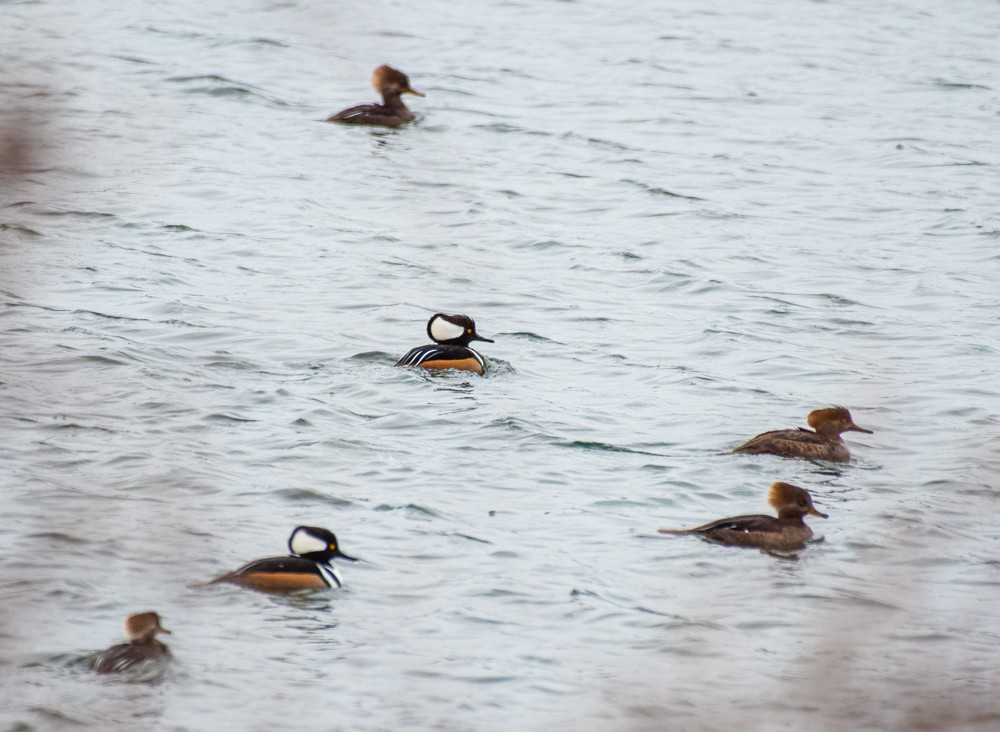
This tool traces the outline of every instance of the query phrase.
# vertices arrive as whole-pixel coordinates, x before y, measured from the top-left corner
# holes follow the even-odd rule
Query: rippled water
[[[0,376],[3,398],[0,612],[0,717],[5,729],[371,730],[642,729],[996,729],[998,591],[1000,221],[998,9],[988,2],[659,2],[327,3],[315,1],[136,4],[89,1],[0,3],[2,124],[22,128],[27,172],[0,178]],[[277,598],[227,587],[187,588],[252,558],[280,554],[295,524],[328,525],[363,563],[342,567],[349,587],[337,593]],[[812,522],[825,538],[792,561],[654,532],[765,508],[766,485],[777,479],[807,486],[830,520]],[[855,460],[843,467],[723,454],[760,430],[801,425],[810,409],[842,402],[874,435],[847,435]],[[470,313],[488,337],[489,375],[432,377],[392,367],[438,310]],[[176,663],[159,684],[128,684],[87,674],[82,658],[119,640],[123,615],[152,608],[163,615]],[[366,79],[384,61],[400,66],[428,97],[413,101],[418,123],[396,132],[320,124],[341,107],[374,98]]]

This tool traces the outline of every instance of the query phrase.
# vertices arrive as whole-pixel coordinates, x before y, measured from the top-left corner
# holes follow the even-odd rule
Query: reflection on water
[[[0,390],[4,393],[0,546],[0,717],[4,729],[272,729],[306,725],[323,729],[679,728],[992,729],[997,725],[995,504],[1000,466],[996,360],[996,29],[978,5],[827,3],[567,3],[350,7],[300,0],[282,4],[184,3],[135,8],[42,2],[5,6],[0,115]],[[831,518],[796,560],[655,535],[658,526],[693,526],[707,517],[759,512],[761,488],[779,479],[807,487]],[[254,558],[279,554],[296,524],[328,526],[363,562],[346,566],[343,591],[280,598],[233,588],[188,588]],[[726,453],[769,425],[795,426],[810,409],[844,403],[874,435],[848,439],[853,461],[843,466]],[[112,643],[123,614],[151,606],[171,618],[173,665],[158,684],[117,684],[88,673],[77,660]],[[393,368],[436,311],[468,313],[496,333],[485,378]],[[393,132],[319,123],[343,99],[367,99],[370,69],[386,61],[404,67],[428,94],[415,125]]]

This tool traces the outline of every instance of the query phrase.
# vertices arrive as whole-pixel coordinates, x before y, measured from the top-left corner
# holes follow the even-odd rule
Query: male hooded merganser
[[[372,77],[372,85],[382,96],[383,100],[382,104],[362,104],[345,109],[329,117],[326,121],[348,124],[397,127],[414,120],[414,115],[401,100],[401,95],[410,94],[422,97],[426,95],[411,88],[408,77],[400,71],[388,65],[382,65],[374,70]]]
[[[803,428],[765,432],[753,438],[732,452],[742,454],[772,454],[787,457],[844,462],[850,461],[850,453],[847,446],[840,436],[844,431],[855,431],[872,434],[872,430],[865,429],[855,424],[849,411],[843,407],[833,407],[812,411],[807,418],[808,425],[814,428],[815,432]]]
[[[427,325],[427,332],[435,344],[418,347],[411,350],[397,362],[395,366],[415,366],[434,370],[453,369],[473,372],[482,375],[486,364],[481,355],[467,345],[475,340],[493,343],[493,340],[480,336],[476,331],[475,321],[465,315],[449,315],[438,313],[430,318]]]
[[[300,526],[294,529],[289,539],[290,556],[260,559],[249,563],[233,571],[212,580],[209,584],[227,582],[262,591],[283,592],[307,589],[323,589],[343,587],[343,580],[330,562],[336,556],[352,561],[358,560],[340,552],[335,534],[323,528]]]
[[[826,514],[820,513],[813,505],[810,494],[804,489],[784,482],[775,482],[770,487],[768,503],[778,511],[777,518],[766,515],[749,515],[723,519],[692,529],[682,530],[660,529],[659,533],[677,535],[697,534],[723,544],[762,548],[768,550],[788,550],[800,548],[814,535],[811,529],[802,519],[806,514],[827,518]]]
[[[160,625],[160,618],[156,612],[145,612],[131,615],[126,618],[124,626],[129,642],[116,645],[103,652],[95,661],[93,667],[96,672],[104,674],[126,672],[142,664],[164,660],[169,654],[168,647],[154,637],[159,633],[171,633]]]

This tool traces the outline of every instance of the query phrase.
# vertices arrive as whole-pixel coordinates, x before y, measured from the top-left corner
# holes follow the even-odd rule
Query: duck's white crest
[[[440,317],[436,317],[432,322],[430,328],[430,332],[433,339],[439,342],[454,339],[463,335],[464,331],[463,327],[450,322]]]
[[[299,529],[293,535],[290,542],[290,547],[293,553],[299,555],[315,552],[327,551],[328,547],[327,543],[311,534],[303,529]]]

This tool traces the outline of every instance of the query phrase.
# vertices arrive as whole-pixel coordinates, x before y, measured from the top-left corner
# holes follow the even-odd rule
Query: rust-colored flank
[[[421,368],[436,370],[452,369],[473,372],[482,375],[483,368],[479,361],[474,358],[470,358],[462,360],[438,360],[426,361],[419,364]]]
[[[299,572],[289,572],[285,573],[271,572],[267,573],[248,574],[240,576],[231,576],[214,580],[235,584],[249,588],[266,592],[291,592],[308,589],[326,589],[328,586],[318,574],[310,574]]]

